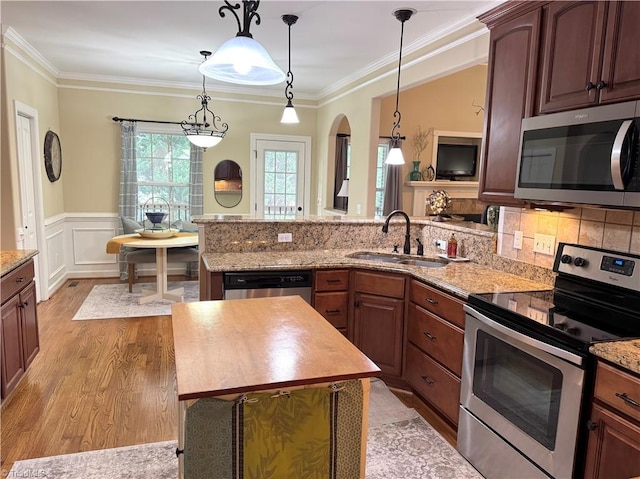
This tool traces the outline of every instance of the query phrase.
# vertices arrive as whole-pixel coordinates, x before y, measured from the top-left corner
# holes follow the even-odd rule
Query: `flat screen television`
[[[436,179],[454,179],[458,177],[464,177],[466,178],[475,176],[477,159],[477,145],[440,144],[438,147],[436,169]]]

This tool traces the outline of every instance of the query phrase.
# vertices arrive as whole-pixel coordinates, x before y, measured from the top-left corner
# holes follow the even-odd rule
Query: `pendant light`
[[[228,40],[220,46],[213,56],[202,64],[199,69],[203,75],[217,80],[244,85],[271,85],[280,83],[285,80],[285,74],[273,61],[268,53],[260,43],[255,40],[249,31],[252,20],[256,18],[256,25],[260,24],[260,16],[257,12],[260,0],[243,0],[243,23],[235,11],[240,8],[240,4],[232,5],[229,1],[225,0],[225,5],[219,8],[219,15],[224,18],[225,14],[224,10],[229,10],[234,16],[238,25],[238,32],[235,37]]]
[[[400,135],[398,131],[400,125],[401,115],[399,109],[400,71],[401,73],[402,52],[403,40],[404,22],[410,19],[412,15],[416,13],[416,10],[412,9],[400,9],[393,12],[394,16],[401,22],[401,29],[400,44],[397,79],[396,102],[394,117],[395,121],[394,122],[391,134],[390,149],[387,157],[385,161],[386,164],[395,165],[400,165],[405,163],[400,146]]]
[[[285,89],[285,96],[287,99],[287,103],[282,113],[281,123],[290,124],[300,123],[298,117],[292,102],[293,96],[292,88],[293,80],[293,75],[291,69],[291,26],[296,23],[299,17],[295,15],[288,14],[281,17],[284,23],[288,25],[288,70],[286,78],[287,83]]]
[[[220,129],[217,124],[222,119],[213,113],[208,107],[208,103],[211,99],[206,92],[205,85],[205,77],[203,74],[203,92],[196,97],[201,101],[201,108],[191,115],[189,115],[188,120],[181,121],[181,126],[187,138],[191,143],[204,149],[217,145],[224,137],[228,129],[228,123],[222,123]],[[211,51],[200,51],[200,54],[204,56],[204,62],[210,54],[211,56]],[[207,119],[207,111],[211,116],[211,125]],[[198,116],[202,111],[202,122],[199,121]]]

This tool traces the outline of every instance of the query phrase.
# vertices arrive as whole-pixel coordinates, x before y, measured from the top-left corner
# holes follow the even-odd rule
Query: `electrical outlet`
[[[514,237],[513,248],[518,250],[522,249],[523,245],[523,232],[521,231],[515,231],[514,233]]]
[[[447,241],[441,240],[436,240],[435,242],[435,246],[439,249],[445,251],[447,250]]]
[[[361,214],[361,204],[357,204],[356,207],[356,214],[359,215]]]
[[[292,233],[278,233],[278,242],[292,242]]]
[[[555,242],[556,236],[546,235],[536,233],[534,236],[534,243],[533,250],[534,252],[552,256],[555,255]]]

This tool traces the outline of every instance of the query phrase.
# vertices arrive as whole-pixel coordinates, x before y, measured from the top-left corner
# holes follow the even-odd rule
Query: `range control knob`
[[[581,257],[576,257],[574,260],[574,265],[577,267],[583,267],[587,265],[587,260]]]
[[[561,263],[566,264],[567,264],[571,263],[572,259],[572,257],[571,256],[567,254],[563,254],[561,257]]]

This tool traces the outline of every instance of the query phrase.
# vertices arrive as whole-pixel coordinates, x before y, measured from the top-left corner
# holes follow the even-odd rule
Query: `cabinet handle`
[[[327,283],[341,283],[342,281],[343,280],[337,279],[326,279]]]
[[[626,393],[621,393],[615,392],[615,396],[621,399],[626,403],[633,406],[638,407],[640,407],[640,402],[628,397]]]
[[[432,341],[436,340],[436,337],[432,335],[428,332],[423,332],[423,333],[428,339]]]
[[[585,87],[585,90],[588,91],[592,90],[592,89],[596,88],[596,85],[592,82],[588,82]]]
[[[598,423],[591,420],[587,420],[587,424],[586,425],[588,430],[591,431],[596,430],[598,427]]]
[[[358,308],[360,307],[360,305],[359,301],[355,301],[354,304],[355,307]]]
[[[26,277],[20,277],[16,279],[17,284],[18,283],[21,283],[25,281],[26,279]]]
[[[597,90],[601,90],[607,87],[607,83],[601,80],[600,80],[595,86]]]
[[[431,304],[435,305],[439,304],[437,303],[439,302],[431,298],[425,298],[425,300]]]
[[[328,310],[328,309],[324,311],[326,312],[324,313],[329,314],[340,314],[341,312],[342,311],[338,309]]]
[[[435,381],[427,376],[421,376],[422,380],[428,384],[434,384]]]

